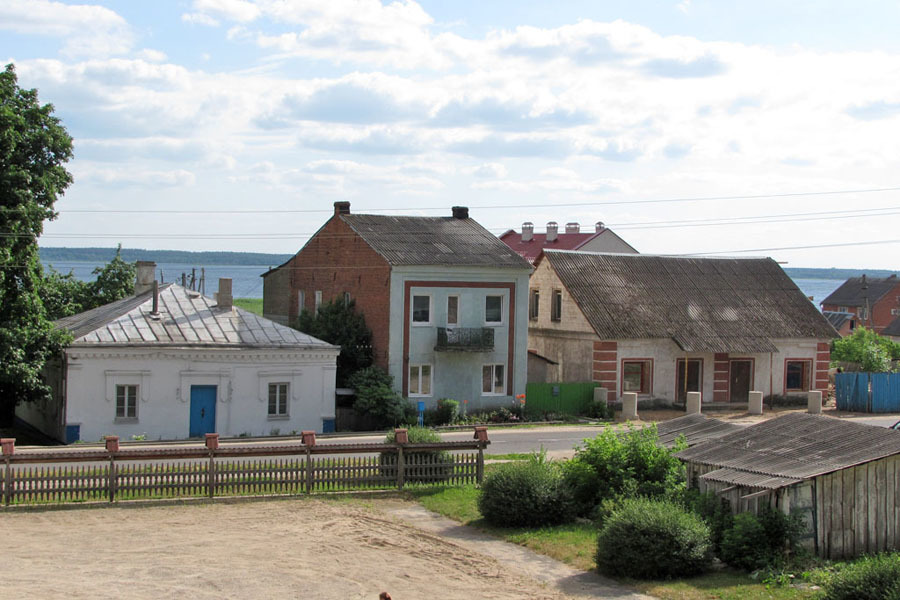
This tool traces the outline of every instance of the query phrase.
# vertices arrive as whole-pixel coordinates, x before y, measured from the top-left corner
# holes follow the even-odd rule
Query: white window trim
[[[421,326],[423,327],[432,325],[434,321],[434,303],[432,294],[420,293],[414,293],[411,293],[409,301],[410,303],[410,321],[412,326]],[[414,320],[415,309],[414,302],[414,297],[427,297],[429,301],[429,318],[427,322]]]
[[[297,293],[298,310],[297,313],[298,315],[305,310],[305,290],[298,290]]]
[[[147,370],[136,370],[132,371],[118,370],[104,370],[105,380],[105,397],[106,401],[115,404],[116,400],[116,385],[138,385],[138,398],[140,402],[147,402],[149,398],[150,382],[151,371]]]
[[[258,401],[268,406],[268,385],[271,383],[288,383],[288,404],[299,401],[299,392],[302,386],[301,381],[303,375],[303,371],[298,369],[276,369],[274,370],[262,370],[257,373],[258,381]],[[288,414],[291,415],[291,409],[288,407]]]
[[[115,388],[114,415],[114,422],[119,423],[134,423],[139,422],[140,409],[139,411],[141,392],[141,386],[136,383],[118,383],[113,387]],[[134,416],[118,416],[118,387],[135,387],[135,403],[134,408],[135,412]],[[125,408],[127,414],[127,394]]]
[[[487,328],[492,326],[497,327],[505,325],[507,309],[505,308],[506,304],[505,300],[506,296],[503,294],[486,294],[484,298],[484,324]],[[501,309],[500,321],[487,321],[487,299],[491,297],[500,297],[500,311]]]
[[[268,420],[284,420],[290,418],[291,411],[290,409],[292,397],[292,389],[293,387],[289,381],[271,381],[266,384],[266,409]],[[286,386],[285,411],[283,414],[278,412],[278,407],[277,396],[276,399],[276,413],[269,413],[269,393],[272,385],[277,386]]]
[[[323,301],[323,294],[321,290],[316,290],[314,293],[314,299],[315,305],[314,310],[315,310],[314,314],[318,314],[318,313]]]
[[[448,327],[452,326],[457,327],[459,326],[460,318],[461,306],[461,296],[458,294],[451,294],[447,296],[447,303],[446,324]],[[449,320],[450,309],[449,304],[451,298],[456,298],[457,304],[457,318],[456,322],[452,323]]]
[[[482,365],[482,370],[481,374],[482,378],[482,385],[481,396],[506,396],[507,378],[506,363],[487,363]],[[485,367],[491,367],[491,371],[492,391],[493,389],[493,384],[495,373],[495,367],[502,366],[503,368],[503,388],[501,392],[485,392],[483,388],[483,371]]]
[[[419,368],[418,385],[418,389],[422,390],[422,367],[429,367],[429,386],[430,392],[426,394],[422,393],[409,393],[409,397],[432,397],[434,389],[434,368],[432,364],[427,363],[409,364],[409,370],[407,374],[408,380],[408,389],[412,390],[412,370],[415,366]]]

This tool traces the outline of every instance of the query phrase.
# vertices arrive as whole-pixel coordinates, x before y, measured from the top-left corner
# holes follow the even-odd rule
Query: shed
[[[820,556],[835,559],[900,548],[900,512],[895,508],[900,496],[900,432],[820,415],[793,413],[756,424],[679,452],[676,456],[686,462],[688,482],[702,491],[712,490],[730,502],[733,512],[757,511],[766,504],[785,512],[799,511],[807,527],[803,542]]]
[[[670,448],[674,446],[677,440],[682,436],[689,447],[715,439],[736,431],[744,429],[744,426],[734,423],[730,423],[701,414],[692,414],[661,422],[657,424],[657,431],[660,445]]]

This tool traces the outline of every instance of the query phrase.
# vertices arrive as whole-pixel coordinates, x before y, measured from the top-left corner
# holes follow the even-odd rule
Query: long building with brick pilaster
[[[829,344],[837,334],[830,324],[774,260],[763,258],[699,258],[546,250],[536,259],[529,290],[529,351],[548,360],[554,365],[546,370],[548,381],[597,382],[610,391],[610,398],[619,398],[622,392],[637,392],[640,398],[682,403],[688,391],[701,391],[703,402],[747,402],[749,390],[763,391],[764,395],[787,395],[828,388]]]

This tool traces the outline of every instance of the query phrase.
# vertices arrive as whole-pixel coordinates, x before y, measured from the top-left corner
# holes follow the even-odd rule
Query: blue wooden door
[[[204,385],[200,386],[196,385],[191,387],[190,427],[189,432],[189,437],[201,437],[207,433],[213,433],[216,431],[215,422],[215,414],[217,390],[217,386]]]

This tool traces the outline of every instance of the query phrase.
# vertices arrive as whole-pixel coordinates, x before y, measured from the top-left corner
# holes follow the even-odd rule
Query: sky
[[[73,2],[5,0],[0,4],[0,59],[15,65],[21,87],[36,88],[74,138],[75,158],[67,165],[75,181],[56,205],[60,216],[46,225],[40,245],[295,253],[331,215],[334,201],[349,201],[355,213],[450,216],[452,206],[468,206],[472,217],[497,235],[530,220],[541,233],[548,221],[580,223],[583,232],[602,222],[643,253],[769,256],[791,267],[899,268],[900,231],[900,4],[892,1],[783,0],[549,1],[210,0]]]

